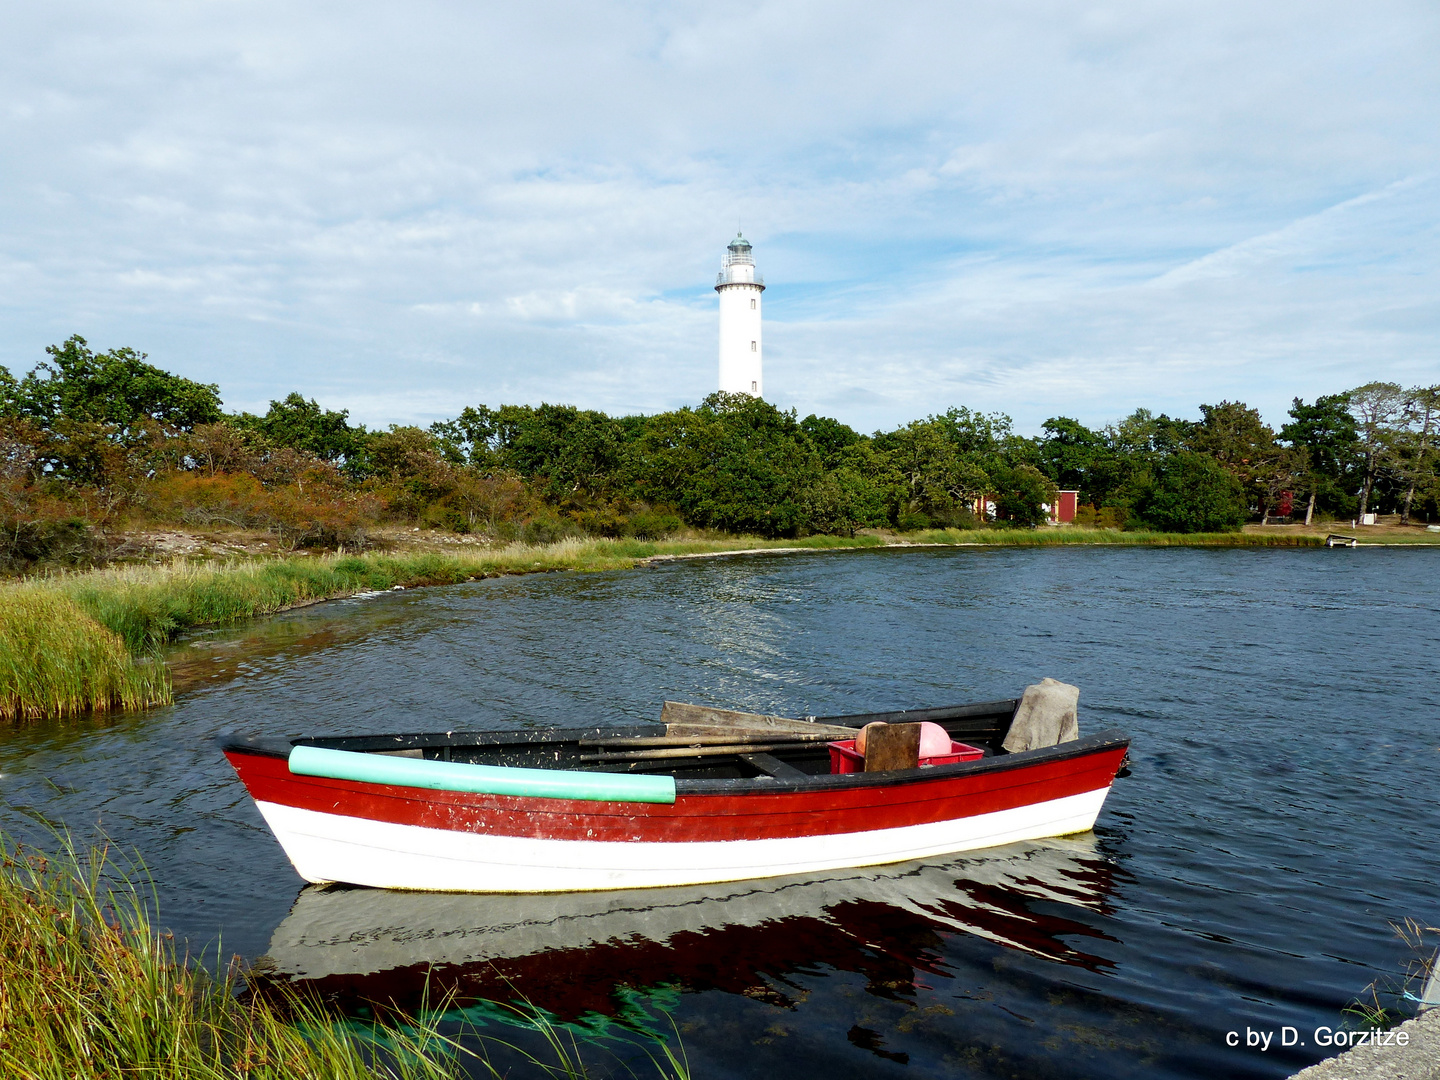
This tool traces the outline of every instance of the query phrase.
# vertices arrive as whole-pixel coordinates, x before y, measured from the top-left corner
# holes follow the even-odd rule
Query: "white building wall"
[[[724,285],[719,290],[720,318],[719,343],[719,390],[727,392],[748,394],[762,398],[764,390],[762,369],[763,343],[761,331],[762,289],[759,285],[737,283]],[[750,269],[735,266],[735,270]]]

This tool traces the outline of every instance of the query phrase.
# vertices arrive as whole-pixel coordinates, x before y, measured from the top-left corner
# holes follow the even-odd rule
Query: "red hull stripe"
[[[444,830],[552,840],[653,842],[726,841],[826,835],[905,827],[1000,811],[1108,788],[1125,753],[1122,747],[1022,767],[885,786],[838,787],[821,791],[783,791],[740,794],[681,794],[673,805],[574,801],[425,790],[290,774],[285,759],[230,749],[226,754],[254,800],[343,816]]]

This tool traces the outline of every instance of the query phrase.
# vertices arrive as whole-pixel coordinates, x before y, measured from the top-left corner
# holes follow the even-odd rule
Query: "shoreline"
[[[500,549],[418,536],[405,550],[175,560],[63,573],[0,583],[0,714],[11,720],[53,718],[114,709],[132,712],[173,702],[173,687],[160,651],[178,637],[201,627],[225,626],[359,593],[461,583],[482,578],[559,571],[597,572],[630,569],[686,559],[834,551],[960,547],[1322,547],[1324,535],[1244,531],[1218,534],[1169,534],[1062,527],[1036,530],[933,530],[907,535],[872,533],[767,541],[752,537],[674,538],[662,541],[569,539],[545,546],[511,545]],[[1417,544],[1366,543],[1361,546],[1440,546],[1420,540]]]

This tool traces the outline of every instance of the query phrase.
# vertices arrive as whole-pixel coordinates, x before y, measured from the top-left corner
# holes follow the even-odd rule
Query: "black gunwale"
[[[1129,747],[1129,738],[1116,729],[1109,729],[1056,746],[1017,753],[998,753],[973,761],[879,773],[826,774],[794,777],[765,775],[734,778],[676,778],[677,796],[797,793],[903,786],[957,777],[1023,769],[1045,762],[1058,762]],[[494,747],[577,743],[581,738],[664,735],[667,725],[652,722],[633,725],[475,731],[452,729],[441,732],[343,736],[266,737],[225,734],[218,739],[224,751],[285,759],[294,745],[308,745],[364,752],[388,751],[434,747]],[[855,727],[874,722],[909,722],[957,720],[987,716],[1012,717],[1019,699],[1003,699],[991,702],[835,716],[805,718],[819,722]],[[680,763],[686,759],[676,759],[675,769],[692,767]],[[600,768],[588,771],[622,771]]]

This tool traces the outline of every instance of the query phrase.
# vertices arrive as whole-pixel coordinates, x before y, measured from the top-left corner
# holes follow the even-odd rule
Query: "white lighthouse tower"
[[[757,397],[763,397],[761,318],[761,296],[765,287],[763,279],[756,269],[750,243],[739,234],[728,246],[715,287],[719,295],[719,390],[727,392],[744,393]]]

